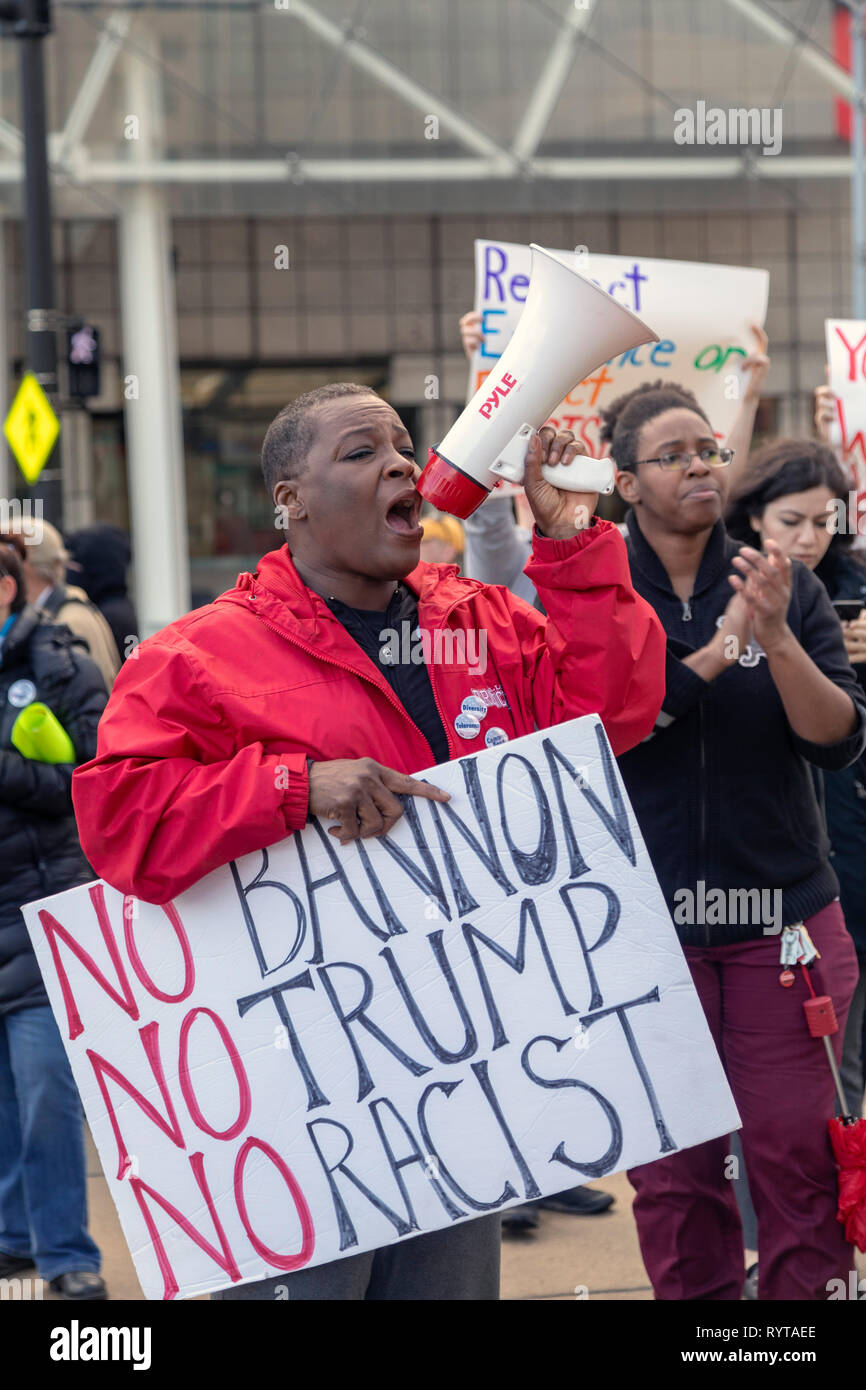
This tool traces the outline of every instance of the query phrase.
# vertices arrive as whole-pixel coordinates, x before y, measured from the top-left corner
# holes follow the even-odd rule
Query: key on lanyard
[[[781,940],[780,963],[786,967],[802,964],[807,966],[820,956],[811,939],[808,932],[803,923],[799,923],[783,928]]]
[[[785,967],[796,965],[800,951],[800,940],[799,931],[796,926],[787,926],[782,930],[781,939],[780,964]]]

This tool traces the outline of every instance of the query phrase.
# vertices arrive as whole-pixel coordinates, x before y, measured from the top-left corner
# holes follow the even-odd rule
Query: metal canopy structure
[[[450,0],[440,0],[442,67],[452,42],[471,75],[474,61],[489,90],[485,107],[491,113],[504,107],[485,35],[504,27],[508,38],[519,39],[530,27],[541,63],[515,81],[503,56],[498,69],[503,84],[510,80],[511,132],[496,138],[470,108],[416,75],[424,66],[425,15],[438,7],[385,0],[277,0],[227,6],[156,2],[97,6],[82,0],[58,0],[55,66],[69,25],[90,55],[50,149],[53,172],[63,187],[101,190],[144,181],[159,185],[368,185],[565,184],[606,181],[838,180],[851,176],[851,155],[833,135],[829,119],[808,120],[823,95],[828,114],[834,96],[855,100],[853,78],[796,22],[809,14],[828,31],[832,5],[785,4],[785,15],[762,0],[723,0],[722,6],[688,6],[669,0],[475,0],[469,47],[463,47],[468,25]],[[780,72],[786,73],[786,109],[801,106],[794,138],[785,135],[785,153],[765,158],[748,147],[702,150],[673,146],[673,113],[701,91],[708,106],[743,107],[777,103]],[[240,86],[280,43],[297,67],[317,62],[322,81],[305,109],[289,101],[285,116],[301,113],[299,122],[281,121],[282,92],[271,97],[267,72],[261,98],[280,127],[282,153],[258,152],[279,142],[239,115],[230,70],[233,61],[245,69]],[[120,128],[123,114],[111,89],[120,53],[145,65],[168,110],[164,151],[154,159],[129,158],[132,143]],[[621,52],[629,47],[617,25],[646,15],[661,22],[657,36],[661,49],[671,40],[707,57],[718,39],[717,79],[662,84]],[[170,55],[179,24],[216,22],[222,15],[246,41],[246,48],[230,43],[215,61],[225,69],[213,90],[184,78]],[[387,95],[377,142],[351,132],[346,153],[324,152],[336,144],[348,73],[364,83],[360,111]],[[727,73],[738,33],[741,45],[777,53],[777,63],[732,86]],[[13,122],[0,116],[0,144],[10,157],[0,160],[0,190],[21,182],[21,137]],[[183,145],[199,144],[189,112],[197,105],[232,145],[231,155],[186,152]],[[600,70],[615,84],[623,116],[622,129],[611,132],[592,108]],[[368,36],[357,16],[383,36],[401,24],[416,73]],[[563,140],[560,119],[578,114],[572,141]],[[623,150],[639,140],[641,156]],[[256,94],[242,91],[244,110]]]
[[[551,212],[641,206],[756,207],[761,197],[792,207],[823,199],[827,181],[851,178],[852,156],[837,128],[837,100],[857,101],[852,78],[832,57],[832,0],[728,0],[712,5],[691,0],[369,0],[55,0],[56,33],[47,41],[49,153],[57,216],[116,221],[122,334],[123,409],[141,636],[150,635],[189,607],[189,575],[172,249],[172,218],[304,216],[321,209],[346,220],[357,214]],[[785,147],[771,157],[753,146],[687,147],[673,139],[677,114],[701,101],[719,109],[783,109]],[[0,44],[0,218],[19,216],[23,140],[16,124],[17,90],[11,45]]]

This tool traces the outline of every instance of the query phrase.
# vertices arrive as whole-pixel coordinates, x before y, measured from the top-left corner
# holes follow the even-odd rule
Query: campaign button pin
[[[486,717],[487,711],[487,707],[484,701],[478,696],[471,694],[463,699],[461,706],[461,710],[464,714],[468,714],[476,717],[477,719],[482,720]]]
[[[502,728],[494,726],[487,730],[485,736],[485,746],[490,747],[498,745],[508,741],[508,736]]]
[[[455,730],[460,737],[467,740],[475,738],[480,734],[481,726],[480,721],[475,715],[468,713],[462,713],[454,720],[454,726]]]
[[[28,679],[20,679],[13,682],[9,688],[7,696],[8,702],[15,707],[23,708],[35,701],[37,692],[34,683]]]

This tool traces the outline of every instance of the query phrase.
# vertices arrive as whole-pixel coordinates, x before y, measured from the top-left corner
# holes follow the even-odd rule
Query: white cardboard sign
[[[136,902],[99,881],[27,906],[24,913],[142,1287],[148,1298],[185,1297],[338,1259],[566,1188],[730,1132],[740,1124],[715,1048],[600,720],[591,715],[434,768],[427,777],[453,794],[447,806],[412,797],[392,834],[341,848],[318,820],[270,849],[221,867],[164,908]]]
[[[829,385],[835,395],[838,423],[838,440],[852,472],[851,481],[854,496],[850,498],[849,523],[860,537],[866,536],[866,321],[828,319],[825,323]]]
[[[640,346],[606,363],[574,388],[550,417],[557,427],[571,429],[595,458],[605,453],[599,441],[600,410],[620,395],[648,381],[663,380],[683,385],[694,392],[721,439],[728,435],[739,409],[742,385],[741,362],[755,348],[750,325],[763,326],[767,312],[769,273],[762,269],[625,256],[598,255],[584,249],[552,252],[641,317],[659,336],[660,341]],[[469,396],[473,395],[504,350],[515,329],[527,295],[532,255],[528,245],[479,239],[475,243],[476,267],[476,308],[483,316],[484,341],[471,362]]]

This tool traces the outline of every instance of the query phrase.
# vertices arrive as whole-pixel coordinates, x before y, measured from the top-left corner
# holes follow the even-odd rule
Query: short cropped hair
[[[303,393],[283,408],[269,426],[262,447],[261,462],[265,483],[271,496],[277,483],[297,476],[304,471],[305,457],[312,445],[314,437],[314,414],[321,405],[331,400],[358,395],[377,394],[371,387],[354,383],[341,382],[328,384]]]
[[[608,446],[608,453],[619,469],[633,469],[642,427],[656,416],[672,409],[684,408],[694,412],[704,419],[712,433],[712,428],[704,410],[693,393],[679,384],[658,380],[640,386],[620,396],[600,412],[602,418],[601,441]]]

